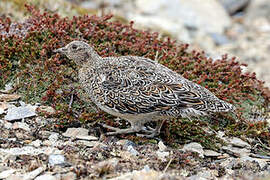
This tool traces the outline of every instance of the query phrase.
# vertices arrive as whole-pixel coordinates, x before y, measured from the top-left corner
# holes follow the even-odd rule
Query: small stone
[[[92,141],[96,141],[99,139],[97,137],[93,136],[88,136],[90,135],[86,136],[81,136],[80,135],[76,136],[77,139],[84,140]]]
[[[26,180],[31,180],[36,178],[34,177],[36,177],[44,171],[45,171],[46,168],[42,167],[40,167],[24,175],[23,179]]]
[[[116,144],[119,145],[123,146],[123,149],[127,149],[129,145],[130,146],[136,147],[137,145],[133,142],[129,140],[125,139],[123,139],[118,141],[117,140]]]
[[[159,151],[165,151],[167,148],[162,141],[159,141],[158,145],[159,149]]]
[[[79,136],[80,137],[84,136],[88,136],[88,132],[90,131],[84,128],[68,128],[64,134],[63,132],[63,136],[68,137],[75,137]]]
[[[248,156],[250,154],[250,150],[244,148],[240,148],[229,146],[223,146],[222,149],[223,150],[227,152],[227,153],[237,157]]]
[[[143,171],[147,172],[151,170],[149,166],[147,165],[145,165],[143,169]]]
[[[53,166],[58,165],[60,165],[61,166],[66,164],[65,159],[65,157],[63,155],[59,154],[51,154],[49,157],[49,165]]]
[[[22,129],[26,131],[30,132],[31,130],[28,124],[27,124],[23,122],[15,122],[14,124],[13,122],[13,127],[11,128],[16,129]]]
[[[6,102],[18,100],[21,96],[16,94],[0,94],[0,101],[2,101]]]
[[[157,153],[158,158],[162,160],[162,161],[166,161],[166,157],[169,156],[169,152],[159,151],[155,152]]]
[[[209,157],[216,157],[221,156],[221,153],[216,152],[212,150],[207,150],[209,149],[205,150],[204,151],[204,156]]]
[[[133,146],[129,145],[127,148],[127,149],[132,155],[136,156],[140,153],[138,151],[133,148]]]
[[[41,143],[41,140],[38,139],[34,141],[29,144],[37,148],[40,147]]]
[[[240,161],[244,163],[247,161],[254,162],[254,161],[258,163],[261,169],[262,169],[266,166],[268,165],[268,161],[263,159],[253,158],[248,156],[244,156],[240,158]]]
[[[10,170],[6,170],[0,173],[0,179],[4,179],[7,178],[15,172],[17,171],[13,169],[8,169]]]
[[[76,174],[72,172],[68,172],[70,173],[64,174],[61,176],[61,180],[76,180],[77,178]]]
[[[34,180],[57,180],[57,178],[49,174],[45,174],[43,175],[39,176]]]
[[[40,148],[36,148],[32,146],[25,146],[21,148],[14,147],[16,148],[12,148],[6,149],[0,148],[0,153],[4,153],[4,154],[16,156],[21,155],[31,155],[33,156],[41,154],[51,154],[52,152],[61,153],[61,151],[55,148],[48,147]]]
[[[88,147],[93,147],[97,145],[98,143],[94,141],[95,142],[91,141],[79,140],[78,139],[77,143],[82,144]]]
[[[236,162],[236,159],[232,157],[230,157],[224,160],[220,163],[220,166],[226,169],[232,169],[232,168]]]
[[[13,124],[7,121],[4,121],[4,128],[8,129],[12,129]]]
[[[235,137],[234,137],[230,140],[230,144],[231,144],[236,147],[246,148],[250,149],[251,147],[248,143],[244,141],[239,138]]]
[[[33,106],[28,104],[28,105],[17,107],[15,107],[9,108],[7,114],[4,118],[4,119],[9,121],[22,119],[25,118],[36,116],[35,110],[36,108],[36,106]]]
[[[188,151],[195,152],[199,154],[199,157],[204,158],[204,157],[203,153],[204,155],[203,146],[202,148],[201,144],[194,142],[184,145],[183,150],[184,151]]]
[[[52,115],[56,113],[55,109],[53,107],[49,106],[39,106],[36,110],[36,112],[41,113],[48,115]]]
[[[8,106],[9,107],[7,103],[4,102],[0,102],[0,115],[4,113],[7,108],[8,110]]]
[[[52,144],[56,143],[59,137],[59,134],[57,133],[52,133],[48,138],[48,139]]]
[[[95,165],[93,168],[98,174],[104,173],[105,171],[105,173],[114,172],[118,166],[119,162],[119,160],[115,158],[111,158],[113,159],[107,159],[109,160],[102,161]]]

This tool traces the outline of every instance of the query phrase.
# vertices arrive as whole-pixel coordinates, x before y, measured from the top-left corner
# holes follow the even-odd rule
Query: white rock
[[[57,180],[57,178],[49,174],[45,174],[43,175],[39,176],[34,180]]]
[[[216,157],[221,155],[221,153],[216,152],[212,150],[207,150],[209,149],[205,150],[204,151],[204,156],[209,157]]]
[[[84,136],[88,136],[88,132],[90,131],[84,128],[68,128],[64,134],[63,132],[63,136],[68,137],[75,137],[80,136],[78,137]]]
[[[57,133],[52,133],[48,138],[48,139],[52,144],[52,145],[57,142],[58,138],[59,138],[59,134]]]
[[[22,129],[26,131],[30,132],[31,130],[28,124],[23,122],[15,122],[14,124],[13,122],[13,127],[11,128],[16,129]]]
[[[244,163],[244,162],[248,161],[253,162],[254,161],[258,163],[261,169],[265,168],[268,164],[268,161],[264,159],[253,158],[248,156],[244,156],[240,158],[240,161]]]
[[[42,167],[40,167],[24,175],[23,180],[31,180],[38,176],[40,174],[44,171],[45,171],[46,168]]]
[[[245,147],[249,149],[252,147],[248,144],[248,143],[244,141],[239,138],[235,137],[234,136],[231,140],[230,138],[230,144],[234,145],[232,146],[240,147],[244,148]]]
[[[76,143],[82,144],[88,147],[93,147],[99,144],[98,142],[94,141],[78,140],[77,139]]]
[[[250,149],[241,148],[230,146],[223,146],[222,149],[223,150],[227,152],[227,153],[238,157],[247,156],[250,154]]]
[[[0,115],[3,114],[8,107],[8,103],[4,102],[0,102]]]
[[[169,152],[159,151],[155,152],[157,153],[158,158],[162,160],[163,161],[165,161],[167,156],[169,156]]]
[[[9,121],[22,119],[24,118],[36,116],[35,109],[36,111],[37,106],[33,106],[29,104],[28,105],[17,107],[13,107],[8,109],[7,114],[4,118],[4,119]]]
[[[88,136],[90,135],[86,136],[81,136],[80,135],[76,136],[77,139],[84,140],[92,141],[96,141],[99,139],[97,137],[93,136]]]
[[[34,141],[29,144],[37,148],[40,147],[41,143],[41,140],[38,139]]]
[[[4,128],[8,129],[12,129],[13,124],[7,121],[4,121]]]
[[[162,141],[159,141],[158,145],[159,149],[159,151],[165,151],[167,148]]]
[[[20,155],[38,155],[43,153],[44,154],[51,154],[53,152],[57,153],[61,153],[61,151],[55,148],[49,147],[36,148],[32,146],[25,146],[21,148],[14,148],[4,149],[0,148],[0,153],[3,153],[13,155],[15,156]]]
[[[195,142],[191,142],[193,143],[185,144],[182,150],[187,151],[195,152],[199,154],[199,157],[204,158],[204,154],[203,147],[202,148],[201,144]]]
[[[132,148],[134,147],[130,145],[127,147],[127,149],[132,155],[137,156],[139,153],[136,149]]]
[[[59,165],[63,165],[67,162],[65,162],[65,157],[63,155],[59,154],[51,154],[49,157],[49,164],[52,166]]]
[[[6,170],[0,173],[0,179],[4,179],[7,178],[15,172],[17,171],[13,169],[8,169],[10,170]]]

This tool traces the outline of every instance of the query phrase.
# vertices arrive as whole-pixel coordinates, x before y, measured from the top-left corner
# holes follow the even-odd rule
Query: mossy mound
[[[223,129],[227,134],[255,136],[268,143],[270,138],[266,122],[262,120],[268,109],[270,97],[269,89],[265,88],[262,82],[257,79],[254,73],[242,73],[241,64],[233,59],[228,59],[226,55],[221,59],[214,60],[206,57],[203,52],[189,51],[187,43],[180,45],[168,38],[159,38],[159,34],[133,29],[133,22],[127,25],[111,21],[111,14],[103,17],[91,16],[81,16],[70,19],[61,17],[57,14],[53,14],[46,12],[42,13],[31,6],[26,6],[31,15],[24,23],[11,23],[10,18],[0,18],[0,83],[1,89],[7,82],[13,82],[15,91],[23,95],[25,101],[29,103],[40,102],[54,107],[57,111],[56,117],[60,120],[62,126],[68,125],[72,122],[79,120],[89,122],[110,120],[114,117],[104,113],[95,113],[83,96],[77,81],[77,69],[73,62],[52,53],[54,49],[61,47],[73,40],[82,39],[92,45],[102,57],[127,55],[144,56],[151,59],[156,59],[161,63],[181,74],[186,78],[207,88],[219,98],[235,105],[237,109],[236,114],[217,114],[203,119],[211,122],[211,128],[215,130]],[[198,141],[207,146],[211,146],[216,139],[215,135],[206,133],[203,129],[209,125],[203,121],[175,120],[166,122],[162,135],[169,143],[192,141]],[[254,113],[253,108],[260,112],[256,120],[251,120]],[[72,112],[68,107],[72,94],[73,98]]]

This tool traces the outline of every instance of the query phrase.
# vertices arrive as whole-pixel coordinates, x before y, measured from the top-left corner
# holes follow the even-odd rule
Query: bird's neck
[[[99,57],[98,53],[92,48],[88,50],[87,53],[86,57],[87,59],[86,65],[88,66],[97,67],[101,65],[99,64],[101,64],[103,60],[101,59],[103,59],[100,55]]]

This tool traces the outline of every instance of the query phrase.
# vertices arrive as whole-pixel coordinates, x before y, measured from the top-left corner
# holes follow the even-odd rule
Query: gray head
[[[94,50],[93,48],[86,43],[82,41],[72,41],[64,47],[54,50],[55,53],[58,53],[57,52],[67,56],[69,59],[73,59],[77,65],[81,66],[87,62],[91,61],[95,61],[99,56]]]

